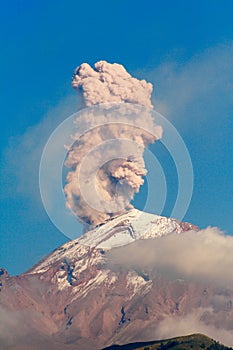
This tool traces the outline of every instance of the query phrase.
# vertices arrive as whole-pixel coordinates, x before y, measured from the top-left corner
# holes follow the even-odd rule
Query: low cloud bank
[[[207,282],[226,287],[233,287],[233,277],[232,273],[233,259],[232,250],[233,252],[233,237],[225,235],[217,228],[210,227],[197,232],[191,231],[179,235],[173,234],[155,239],[147,240],[140,240],[129,245],[114,249],[107,253],[110,262],[113,266],[134,268],[135,269],[147,269],[152,272],[160,272],[165,276],[175,278],[181,278],[203,282]]]
[[[225,235],[217,228],[210,227],[197,232],[191,231],[180,234],[173,233],[169,235],[155,239],[141,240],[128,245],[113,249],[106,253],[107,261],[107,267],[113,270],[118,271],[133,269],[140,275],[145,275],[154,280],[158,275],[168,280],[174,280],[179,279],[196,284],[204,285],[202,287],[211,286],[212,291],[208,296],[207,306],[190,309],[189,313],[181,315],[171,315],[167,316],[155,327],[152,325],[148,330],[148,339],[164,339],[179,336],[197,333],[202,333],[228,346],[233,346],[232,296],[233,280],[232,270],[233,262],[233,237]]]
[[[211,314],[214,310],[200,308],[195,310],[191,313],[185,316],[166,317],[163,321],[161,321],[154,331],[151,331],[151,336],[157,339],[165,339],[178,336],[182,336],[197,333],[202,333],[227,346],[233,346],[233,335],[232,330],[219,329],[214,326],[209,326],[204,323],[202,319],[203,314],[207,313]]]

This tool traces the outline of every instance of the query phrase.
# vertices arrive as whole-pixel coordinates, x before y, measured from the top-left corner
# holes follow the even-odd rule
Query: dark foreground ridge
[[[145,342],[141,342],[133,343],[122,345],[113,345],[109,347],[102,349],[103,350],[160,350],[172,349],[181,350],[185,349],[196,350],[200,350],[204,349],[209,350],[228,350],[233,349],[223,345],[204,335],[200,334],[191,335],[182,337],[178,337],[165,340]]]

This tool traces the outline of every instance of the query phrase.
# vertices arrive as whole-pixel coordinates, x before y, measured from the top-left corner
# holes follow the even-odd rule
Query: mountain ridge
[[[111,266],[108,255],[111,250],[130,246],[136,242],[141,242],[158,239],[164,236],[174,234],[179,236],[190,230],[198,230],[197,226],[176,220],[141,212],[134,209],[129,212],[113,219],[58,248],[28,271],[18,276],[11,277],[5,270],[1,270],[0,311],[4,320],[6,332],[0,336],[6,350],[21,349],[36,350],[42,348],[69,350],[96,350],[115,343],[125,344],[134,341],[146,341],[154,337],[155,331],[161,321],[169,317],[184,317],[194,310],[199,309],[202,317],[207,324],[217,322],[220,315],[223,326],[229,328],[233,319],[233,310],[230,303],[228,308],[216,310],[215,318],[210,320],[208,313],[209,308],[213,306],[213,297],[217,295],[224,296],[225,291],[221,291],[217,288],[208,284],[198,284],[193,282],[177,279],[168,280],[158,273],[151,275],[146,271],[137,270],[128,266],[122,267]],[[233,300],[233,291],[228,291],[227,300]]]
[[[81,245],[101,249],[106,249],[106,250],[125,245],[133,242],[139,239],[146,239],[160,237],[174,232],[178,234],[190,230],[198,231],[198,227],[195,225],[170,218],[148,213],[142,212],[136,209],[131,209],[130,211],[114,218],[110,219],[105,223],[94,228],[75,239],[64,244],[56,249],[24,273],[25,274],[37,272],[39,267],[43,266],[44,259],[48,262],[54,255],[56,259],[61,256],[61,250],[65,253],[68,249],[71,251],[74,246]]]
[[[194,334],[185,336],[181,337],[178,337],[161,340],[145,342],[138,343],[134,343],[122,345],[113,345],[109,347],[102,349],[103,350],[143,350],[153,350],[180,349],[191,349],[195,350],[207,348],[205,349],[210,350],[231,350],[232,348],[225,346],[206,336],[202,334]],[[180,347],[182,344],[182,348]]]

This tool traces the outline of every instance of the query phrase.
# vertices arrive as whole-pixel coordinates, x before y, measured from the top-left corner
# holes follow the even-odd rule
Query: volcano
[[[201,283],[175,278],[171,279],[165,278],[160,272],[151,274],[147,268],[140,269],[129,266],[122,267],[111,263],[111,252],[124,247],[126,254],[129,247],[138,242],[155,241],[166,235],[185,235],[187,231],[198,231],[197,226],[173,219],[142,212],[136,209],[132,209],[128,212],[109,220],[78,238],[69,242],[58,248],[28,271],[18,276],[10,276],[5,270],[1,269],[0,313],[4,323],[0,329],[2,349],[33,350],[41,349],[72,350],[76,349],[91,350],[101,349],[111,345],[154,340],[156,335],[156,328],[167,317],[184,317],[196,309],[201,310],[200,318],[206,325],[211,324],[228,330],[233,328],[233,310],[232,306],[233,290],[224,290],[208,283]],[[209,316],[208,309],[212,307],[215,295],[225,297],[227,302]]]

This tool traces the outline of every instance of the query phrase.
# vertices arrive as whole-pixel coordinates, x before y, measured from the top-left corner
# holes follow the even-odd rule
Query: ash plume
[[[116,63],[112,64],[105,61],[100,61],[94,64],[94,69],[92,69],[88,63],[84,63],[77,67],[73,75],[72,82],[72,86],[80,91],[83,97],[85,106],[90,106],[107,102],[112,103],[118,103],[125,102],[139,104],[149,108],[153,108],[151,101],[152,84],[145,81],[134,78],[128,73],[122,65]]]
[[[72,170],[67,175],[64,191],[67,199],[67,207],[72,210],[83,223],[93,226],[99,225],[107,220],[132,208],[131,201],[144,181],[143,177],[147,173],[143,158],[144,148],[162,137],[162,128],[155,124],[151,114],[152,106],[150,99],[153,84],[134,78],[120,64],[111,64],[104,61],[96,62],[94,70],[86,62],[76,69],[72,81],[72,86],[78,90],[87,108],[81,111],[75,122],[75,133],[72,137],[72,144],[69,146],[65,165]]]

